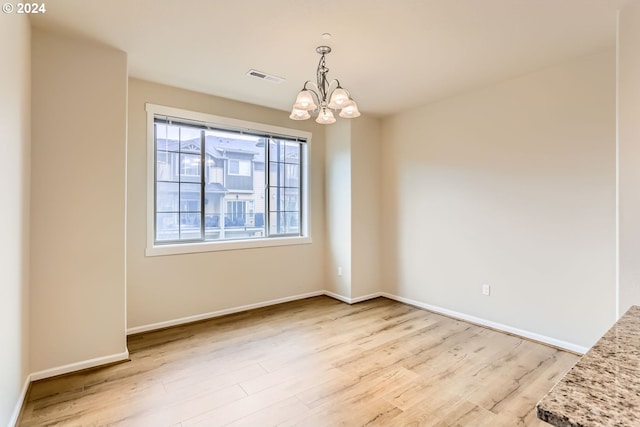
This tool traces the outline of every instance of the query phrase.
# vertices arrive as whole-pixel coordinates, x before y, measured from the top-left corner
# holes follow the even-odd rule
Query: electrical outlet
[[[482,294],[486,296],[490,296],[490,285],[488,284],[482,284]]]
[[[342,276],[342,267],[340,266],[338,266],[337,270],[337,274],[338,276]]]

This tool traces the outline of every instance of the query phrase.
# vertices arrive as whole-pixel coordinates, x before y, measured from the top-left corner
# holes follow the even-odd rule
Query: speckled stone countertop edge
[[[640,307],[634,306],[629,309],[548,393],[536,404],[536,413],[539,419],[557,427],[611,427],[640,426]]]

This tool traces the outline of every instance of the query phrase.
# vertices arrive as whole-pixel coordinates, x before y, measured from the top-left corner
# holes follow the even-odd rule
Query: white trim
[[[407,298],[384,292],[378,292],[354,298],[346,297],[331,291],[323,290],[246,305],[227,309],[150,324],[126,329],[128,335],[156,330],[217,317],[225,315],[268,306],[317,296],[324,295],[348,304],[353,304],[379,297],[383,297],[454,318],[507,333],[584,355],[590,349],[575,344],[488,320],[446,309]]]
[[[123,276],[124,289],[122,294],[123,300],[123,322],[123,339],[124,347],[128,357],[128,345],[126,337],[126,330],[128,319],[127,310],[128,304],[127,300],[128,288],[128,277],[127,273],[128,269],[127,243],[128,217],[128,167],[129,163],[127,154],[129,149],[128,140],[129,118],[129,80],[127,77],[126,82],[126,105],[125,124],[126,128],[125,135],[125,148],[124,159],[125,165],[124,200],[124,210],[123,214],[124,218],[124,234],[123,238],[124,254],[123,261],[124,265]]]
[[[180,118],[205,123],[226,126],[235,130],[255,130],[276,135],[300,137],[309,140],[312,135],[310,132],[266,124],[225,117],[183,109],[159,105],[150,103],[146,103],[145,108],[148,113],[176,118]]]
[[[325,291],[316,291],[307,293],[261,302],[217,311],[170,320],[151,324],[134,327],[127,329],[127,335],[137,334],[138,333],[161,329],[170,327],[218,317],[225,315],[273,305],[318,296],[323,295]]]
[[[620,10],[616,10],[616,69],[615,106],[616,107],[615,114],[615,178],[615,318],[616,322],[621,316],[620,309],[620,250],[621,252],[620,243],[620,184],[620,132],[619,128],[620,124],[620,85],[619,81],[620,57]]]
[[[528,331],[473,316],[431,305],[407,298],[383,292],[382,291],[381,296],[430,311],[482,326],[486,327],[546,344],[580,354],[585,354],[589,348]]]
[[[147,176],[147,187],[146,191],[147,207],[147,218],[146,222],[147,234],[147,243],[146,248],[147,252],[154,247],[154,227],[155,177],[154,170],[155,172],[154,156],[155,152],[154,141],[154,111],[150,111],[149,108],[150,104],[146,104],[147,116],[147,154],[146,158]]]
[[[323,295],[330,297],[345,303],[352,304],[379,297],[383,297],[433,312],[528,339],[577,353],[584,354],[590,349],[571,343],[484,319],[435,306],[384,292],[378,292],[355,298],[349,298],[330,291],[323,290],[246,305],[233,308],[146,325],[126,329],[127,335],[150,331],[208,319],[225,315],[302,299]],[[30,383],[42,379],[129,359],[129,353],[126,348],[122,353],[87,360],[33,373],[26,378],[21,394],[10,420],[9,426],[15,425],[22,409]]]
[[[33,373],[29,376],[31,381],[35,381],[55,376],[95,367],[116,362],[124,361],[129,359],[129,352],[125,348],[124,352],[83,361],[69,364]]]
[[[9,420],[8,426],[16,426],[19,417],[25,401],[29,386],[32,380],[29,374],[25,379],[22,390],[13,412],[11,417]]]
[[[225,315],[302,299],[324,295],[348,304],[352,304],[379,297],[383,297],[433,312],[528,339],[577,353],[584,354],[590,349],[571,343],[484,319],[435,306],[385,292],[378,292],[354,298],[346,297],[330,291],[322,290],[232,308],[146,325],[126,329],[127,335],[150,331],[217,317]],[[92,359],[32,373],[25,380],[21,394],[8,425],[15,426],[25,401],[28,388],[31,382],[55,376],[129,359],[129,352],[126,348],[122,353]]]
[[[146,256],[155,256],[172,255],[194,253],[219,251],[245,249],[307,244],[313,243],[311,237],[284,237],[280,238],[271,238],[225,241],[199,242],[200,243],[183,244],[161,245],[147,247],[145,251]]]
[[[342,295],[329,291],[324,290],[324,295],[328,296],[335,299],[348,304],[353,304],[361,302],[367,300],[376,298],[382,296],[382,293],[378,292],[354,298],[346,297]]]
[[[361,302],[372,299],[377,298],[382,296],[382,292],[377,292],[375,293],[374,293],[358,297],[352,298],[351,301],[353,304]]]
[[[310,190],[311,186],[309,170],[312,133],[305,131],[213,115],[211,114],[146,103],[145,108],[147,115],[147,156],[146,160],[147,174],[147,242],[145,252],[146,256],[174,255],[192,253],[210,252],[224,250],[244,249],[312,243],[311,236],[311,227]],[[269,134],[295,137],[305,139],[306,143],[302,144],[303,158],[306,162],[301,169],[302,178],[301,199],[301,208],[304,215],[301,226],[302,236],[294,237],[246,239],[229,241],[218,241],[191,243],[180,243],[168,245],[155,245],[154,232],[154,212],[155,158],[154,123],[155,115],[169,116],[207,124],[214,124],[218,127],[236,130],[249,130],[263,132]]]
[[[348,304],[352,304],[351,298],[343,296],[339,294],[329,291],[324,290],[326,291],[323,292],[324,295]]]

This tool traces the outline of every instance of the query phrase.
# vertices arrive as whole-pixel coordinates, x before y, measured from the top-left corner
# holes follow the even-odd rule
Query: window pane
[[[172,125],[166,125],[167,150],[175,151],[179,151],[178,143],[179,139],[180,127]]]
[[[212,192],[206,189],[205,196],[205,213],[211,214],[215,213],[219,214],[221,211],[221,202],[224,196],[224,193]]]
[[[266,236],[264,215],[265,203],[264,199],[265,173],[264,161],[265,157],[265,147],[264,138],[225,131],[207,130],[205,134],[206,171],[205,204],[205,240],[231,240]]]
[[[180,184],[180,212],[201,212],[200,200],[201,188],[200,184]]]
[[[178,152],[178,145],[180,130],[178,126],[169,125],[164,123],[155,123],[156,142],[156,146],[157,150],[171,151]]]
[[[301,204],[300,200],[301,188],[300,158],[301,152],[301,143],[289,141],[273,140],[270,145],[270,154],[274,154],[270,160],[269,204],[270,234],[300,234],[300,214]]]
[[[284,188],[285,197],[284,210],[289,211],[300,211],[299,188]]]
[[[299,234],[300,230],[299,224],[300,212],[285,212],[285,229],[287,234]]]
[[[205,228],[208,230],[217,230],[219,229],[221,225],[220,221],[221,217],[220,213],[206,213],[205,216]]]
[[[189,127],[180,127],[180,151],[182,152],[201,153],[201,130]]]
[[[155,241],[173,241],[179,239],[179,215],[176,213],[157,213],[156,216],[156,232]]]
[[[270,234],[273,235],[293,234],[300,235],[300,212],[272,212],[269,214],[270,222]]]
[[[285,170],[284,177],[285,177],[283,185],[287,187],[300,187],[300,175],[299,170],[300,166],[295,164],[285,164],[281,166]]]
[[[269,156],[270,160],[284,162],[285,156],[285,150],[284,146],[281,141],[277,140],[270,140],[269,146],[270,151]]]
[[[284,186],[285,182],[285,175],[284,164],[277,162],[269,162],[270,174],[270,186]]]
[[[300,162],[300,144],[296,142],[285,142],[285,162],[299,164]]]
[[[284,211],[284,192],[283,188],[279,187],[269,187],[269,211],[272,212]]]
[[[200,155],[188,154],[180,154],[180,180],[183,182],[201,182],[200,173]]]
[[[156,189],[156,212],[177,212],[179,209],[179,183],[174,183],[158,182]]]
[[[278,234],[284,234],[285,230],[284,221],[284,214],[275,212],[269,212],[269,230],[271,235]]]
[[[180,213],[180,240],[190,240],[201,239],[201,231],[200,226],[201,222],[200,217],[200,213],[198,212],[196,213],[191,212],[187,213]]]
[[[173,124],[155,122],[155,201],[156,241],[163,242],[246,239],[299,233],[300,223],[301,166],[304,162],[300,142],[275,139],[231,130],[199,129],[188,124],[179,124],[180,119],[171,119]],[[266,165],[266,150],[270,150],[270,162]],[[158,120],[169,120],[169,118],[158,116]],[[266,191],[267,177],[269,173],[269,187]],[[268,220],[272,221],[271,227],[267,228]],[[267,212],[269,205],[272,215]]]
[[[178,160],[179,158],[177,153],[170,152],[164,151],[157,151],[156,156],[156,179],[159,181],[178,181],[179,178],[178,173]]]
[[[160,123],[155,123],[155,128],[156,148],[159,150],[168,150],[167,137],[167,125]]]

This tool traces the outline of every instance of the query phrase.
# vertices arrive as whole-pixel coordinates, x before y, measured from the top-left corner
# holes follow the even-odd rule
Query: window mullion
[[[178,133],[177,145],[178,151],[178,168],[177,172],[178,176],[178,229],[178,241],[182,240],[183,227],[182,226],[182,218],[183,214],[182,209],[182,189],[183,185],[182,178],[182,149],[180,141],[180,134],[181,130],[179,128]]]
[[[299,231],[299,235],[301,235],[302,231],[307,224],[303,224],[303,217],[302,212],[305,200],[304,199],[304,195],[302,190],[306,184],[303,180],[304,180],[303,168],[307,165],[303,164],[304,158],[302,154],[302,145],[298,143],[298,160],[299,158],[298,169],[299,182],[298,191],[298,217]]]
[[[282,192],[281,182],[283,182],[283,178],[281,178],[281,174],[283,170],[284,164],[281,160],[283,157],[281,154],[282,144],[279,139],[276,146],[277,164],[278,166],[276,180],[277,178],[276,191],[276,229],[278,234],[281,234],[282,227],[281,220],[281,214],[282,210],[281,201],[281,190]]]
[[[270,237],[270,193],[271,177],[270,147],[271,141],[271,137],[267,137],[265,140],[265,176],[266,174],[265,181],[266,185],[264,190],[265,206],[264,218],[265,230],[265,236]]]
[[[201,132],[201,142],[200,151],[201,155],[200,162],[200,181],[201,185],[200,202],[200,222],[201,240],[204,241],[206,236],[205,235],[205,190],[206,186],[205,169],[205,160],[206,156],[205,149],[205,145],[206,139],[204,129]]]
[[[157,209],[158,205],[158,189],[157,168],[158,160],[157,137],[158,133],[157,129],[158,125],[154,122],[153,131],[154,132],[153,139],[154,143],[153,156],[154,185],[153,208],[153,219],[154,223],[153,228],[153,238],[155,242],[157,240],[158,232],[158,223],[157,219],[158,215]]]

